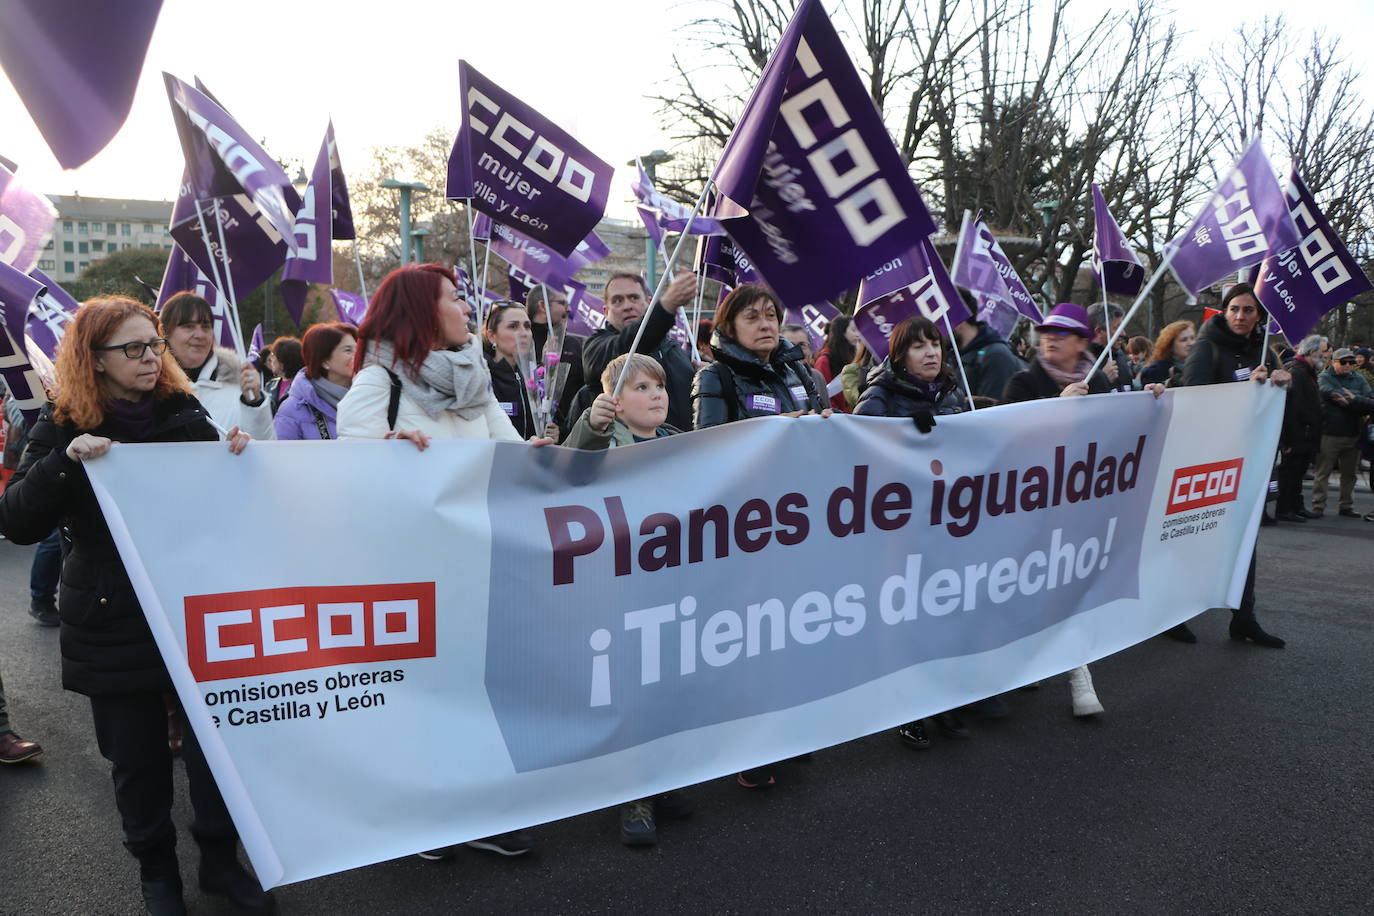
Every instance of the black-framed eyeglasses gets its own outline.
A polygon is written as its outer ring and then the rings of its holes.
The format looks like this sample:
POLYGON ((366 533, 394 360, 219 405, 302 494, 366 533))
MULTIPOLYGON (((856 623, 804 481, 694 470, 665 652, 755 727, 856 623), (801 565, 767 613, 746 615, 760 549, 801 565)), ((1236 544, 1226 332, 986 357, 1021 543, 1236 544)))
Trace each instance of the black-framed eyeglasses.
POLYGON ((155 356, 162 356, 168 348, 168 340, 164 338, 156 338, 148 341, 134 341, 122 344, 99 347, 92 347, 93 351, 100 352, 121 350, 128 359, 137 360, 142 358, 146 350, 151 349, 155 356))

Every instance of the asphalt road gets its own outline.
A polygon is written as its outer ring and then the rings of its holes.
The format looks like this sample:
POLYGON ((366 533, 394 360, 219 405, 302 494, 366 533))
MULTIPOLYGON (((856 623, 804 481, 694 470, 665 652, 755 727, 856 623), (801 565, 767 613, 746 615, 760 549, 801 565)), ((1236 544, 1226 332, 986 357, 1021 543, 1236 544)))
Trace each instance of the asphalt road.
MULTIPOLYGON (((647 851, 622 848, 614 811, 592 813, 538 828, 539 849, 512 861, 465 849, 449 862, 431 864, 412 857, 277 889, 281 912, 298 914, 914 912, 969 913, 1369 913, 1374 907, 1374 718, 1369 709, 1374 690, 1374 523, 1331 516, 1316 522, 1261 530, 1258 611, 1263 625, 1290 641, 1283 652, 1233 644, 1226 639, 1227 611, 1211 611, 1194 621, 1198 645, 1154 639, 1092 665, 1106 715, 1096 722, 1072 719, 1065 677, 1011 696, 1012 717, 975 725, 971 740, 941 739, 929 751, 911 751, 888 732, 820 752, 809 762, 791 763, 776 789, 751 793, 724 779, 693 787, 694 817, 662 826, 660 845, 647 851)), ((135 865, 122 848, 106 765, 95 748, 86 700, 59 688, 56 631, 34 626, 26 614, 29 549, 0 543, 0 660, 15 727, 47 749, 41 763, 0 768, 0 914, 129 914, 142 912, 135 865)), ((183 779, 177 813, 191 911, 228 912, 196 890, 183 779)), ((387 765, 386 735, 360 734, 359 749, 387 765)), ((1357 509, 1374 509, 1362 480, 1357 509)))

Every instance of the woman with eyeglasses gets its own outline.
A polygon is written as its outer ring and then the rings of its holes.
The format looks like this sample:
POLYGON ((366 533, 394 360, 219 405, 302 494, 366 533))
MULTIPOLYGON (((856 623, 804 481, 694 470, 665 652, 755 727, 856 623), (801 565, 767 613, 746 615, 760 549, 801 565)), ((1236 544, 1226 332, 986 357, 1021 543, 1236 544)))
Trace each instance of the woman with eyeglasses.
POLYGON ((492 390, 498 403, 523 438, 541 435, 556 440, 560 438, 560 430, 553 418, 539 430, 536 416, 537 396, 531 390, 520 365, 521 349, 528 351, 531 359, 535 358, 533 329, 526 307, 512 300, 502 300, 492 304, 486 316, 483 333, 483 350, 491 376, 492 390))
POLYGON ((261 376, 250 363, 242 363, 232 350, 215 346, 214 312, 206 300, 190 292, 180 292, 170 298, 162 307, 160 319, 173 356, 192 384, 194 395, 218 427, 224 429, 238 425, 255 439, 274 439, 272 404, 263 389, 261 376))
MULTIPOLYGON (((214 441, 219 438, 146 306, 121 296, 89 300, 78 310, 58 349, 56 397, 32 428, 22 462, 0 498, 0 533, 19 544, 34 544, 60 525, 69 546, 60 585, 62 686, 89 697, 99 752, 111 763, 115 800, 122 820, 125 845, 139 863, 144 899, 149 913, 185 913, 173 822, 173 757, 168 745, 166 695, 172 692, 171 682, 82 464, 103 457, 114 443, 214 441)), ((199 883, 203 891, 224 896, 248 911, 266 912, 274 903, 237 860, 237 835, 193 730, 186 729, 182 751, 194 814, 191 830, 200 849, 199 883)), ((230 452, 240 454, 250 438, 235 426, 226 432, 230 452)))

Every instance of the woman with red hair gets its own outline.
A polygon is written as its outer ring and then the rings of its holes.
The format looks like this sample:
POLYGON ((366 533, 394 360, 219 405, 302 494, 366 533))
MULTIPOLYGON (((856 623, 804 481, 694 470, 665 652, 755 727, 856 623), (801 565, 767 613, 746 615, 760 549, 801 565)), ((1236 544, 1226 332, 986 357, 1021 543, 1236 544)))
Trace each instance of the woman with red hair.
MULTIPOLYGON (((105 455, 113 443, 216 441, 217 433, 158 329, 156 317, 145 305, 123 297, 95 298, 79 308, 61 343, 56 363, 57 395, 32 428, 21 463, 0 499, 0 533, 19 544, 36 543, 60 525, 68 546, 60 587, 62 677, 64 688, 89 696, 99 752, 111 762, 116 804, 122 819, 125 845, 139 862, 144 900, 150 913, 185 913, 173 822, 173 757, 168 745, 166 694, 172 693, 171 682, 82 464, 105 455)), ((237 834, 193 731, 186 729, 182 751, 195 816, 191 829, 201 852, 200 887, 251 911, 269 911, 275 903, 237 861, 237 834)), ((249 438, 236 427, 226 433, 230 452, 241 453, 249 438)))
POLYGON ((337 407, 352 383, 357 331, 353 326, 341 323, 325 323, 311 326, 301 340, 302 368, 291 378, 282 380, 289 394, 273 419, 277 440, 336 439, 337 407))

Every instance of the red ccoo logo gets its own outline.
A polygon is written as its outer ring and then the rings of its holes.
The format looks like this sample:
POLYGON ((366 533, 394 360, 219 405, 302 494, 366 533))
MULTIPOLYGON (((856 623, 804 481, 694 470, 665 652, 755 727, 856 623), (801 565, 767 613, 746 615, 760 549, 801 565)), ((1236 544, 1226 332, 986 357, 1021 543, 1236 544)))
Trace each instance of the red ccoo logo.
POLYGON ((1182 468, 1175 472, 1169 493, 1169 500, 1165 515, 1169 515, 1236 500, 1243 463, 1242 457, 1230 460, 1182 468))
POLYGON ((432 657, 436 654, 435 586, 433 582, 359 586, 295 587, 186 597, 185 616, 188 664, 197 682, 258 676, 337 665, 432 657))

